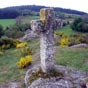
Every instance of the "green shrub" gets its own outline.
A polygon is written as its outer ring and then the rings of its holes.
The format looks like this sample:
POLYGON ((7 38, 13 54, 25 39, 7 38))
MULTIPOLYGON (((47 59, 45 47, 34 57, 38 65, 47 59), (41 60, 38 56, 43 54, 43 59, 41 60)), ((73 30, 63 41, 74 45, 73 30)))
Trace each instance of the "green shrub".
POLYGON ((23 36, 25 31, 28 29, 31 29, 30 24, 22 24, 16 25, 17 24, 10 26, 6 28, 5 33, 6 36, 10 38, 19 38, 23 36))
POLYGON ((88 24, 84 22, 85 21, 81 18, 76 18, 78 19, 75 19, 73 23, 71 25, 72 30, 74 30, 80 32, 88 32, 88 24))
POLYGON ((25 46, 27 47, 19 48, 18 51, 19 51, 18 56, 23 57, 27 55, 32 55, 33 53, 33 49, 31 47, 25 46))
POLYGON ((4 34, 3 27, 4 26, 0 25, 0 37, 4 34))
POLYGON ((14 47, 16 47, 17 43, 19 43, 19 41, 11 38, 1 38, 0 41, 0 48, 2 49, 6 49, 14 47))
POLYGON ((15 38, 16 39, 22 37, 24 34, 24 32, 19 31, 16 29, 9 29, 5 31, 5 35, 10 38, 15 38))

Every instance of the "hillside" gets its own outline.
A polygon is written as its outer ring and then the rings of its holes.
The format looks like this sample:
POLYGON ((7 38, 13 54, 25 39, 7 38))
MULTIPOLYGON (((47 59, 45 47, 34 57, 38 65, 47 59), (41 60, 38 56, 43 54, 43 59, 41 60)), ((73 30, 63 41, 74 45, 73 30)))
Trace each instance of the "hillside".
MULTIPOLYGON (((40 9, 43 8, 48 8, 44 6, 27 5, 23 5, 25 6, 21 6, 9 7, 1 9, 0 10, 0 19, 12 18, 16 18, 16 17, 21 15, 25 16, 26 15, 33 15, 31 16, 35 15, 33 16, 38 16, 39 14, 40 9)), ((64 13, 71 14, 82 15, 87 14, 87 13, 79 11, 68 9, 56 7, 55 8, 53 7, 56 13, 58 12, 59 13, 64 13)))

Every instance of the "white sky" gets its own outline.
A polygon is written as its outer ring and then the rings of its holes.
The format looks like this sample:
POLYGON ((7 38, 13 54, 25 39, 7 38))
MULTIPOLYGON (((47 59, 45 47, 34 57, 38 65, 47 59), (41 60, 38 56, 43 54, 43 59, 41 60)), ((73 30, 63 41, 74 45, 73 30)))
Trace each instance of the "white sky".
POLYGON ((60 7, 71 9, 77 10, 81 11, 88 12, 88 0, 0 0, 0 8, 11 6, 15 6, 24 5, 42 5, 47 6, 60 7))

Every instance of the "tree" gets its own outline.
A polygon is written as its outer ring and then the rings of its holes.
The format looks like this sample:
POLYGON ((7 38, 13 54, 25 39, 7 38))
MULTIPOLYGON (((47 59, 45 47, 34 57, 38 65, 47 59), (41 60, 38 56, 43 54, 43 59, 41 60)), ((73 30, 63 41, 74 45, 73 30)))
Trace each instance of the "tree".
POLYGON ((3 31, 3 27, 4 26, 0 25, 0 39, 1 37, 4 33, 3 31))
POLYGON ((82 16, 83 20, 87 23, 88 23, 88 14, 86 14, 82 16))
POLYGON ((81 32, 88 32, 88 25, 82 18, 78 18, 76 19, 75 19, 71 26, 72 30, 78 31, 81 32))

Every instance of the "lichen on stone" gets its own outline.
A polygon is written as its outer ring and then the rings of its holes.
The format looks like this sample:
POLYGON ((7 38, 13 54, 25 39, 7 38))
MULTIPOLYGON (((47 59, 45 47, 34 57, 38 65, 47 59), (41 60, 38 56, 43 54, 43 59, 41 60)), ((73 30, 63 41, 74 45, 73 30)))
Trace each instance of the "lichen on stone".
POLYGON ((43 72, 41 68, 37 68, 35 72, 33 73, 32 74, 29 79, 29 83, 31 83, 35 80, 39 79, 40 78, 45 78, 43 79, 55 77, 63 78, 64 77, 62 72, 61 74, 61 72, 54 69, 51 69, 53 70, 49 72, 52 74, 49 74, 45 72, 43 72))
POLYGON ((48 15, 50 11, 50 9, 41 9, 40 12, 40 19, 44 22, 42 23, 47 23, 48 17, 48 15))
POLYGON ((45 20, 46 19, 45 16, 46 18, 45 13, 44 9, 41 9, 40 12, 40 19, 45 20))

